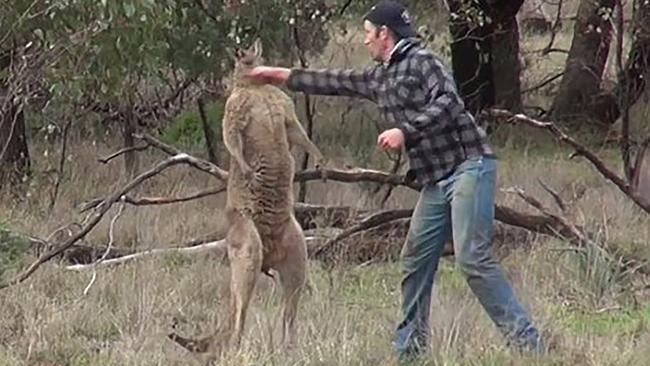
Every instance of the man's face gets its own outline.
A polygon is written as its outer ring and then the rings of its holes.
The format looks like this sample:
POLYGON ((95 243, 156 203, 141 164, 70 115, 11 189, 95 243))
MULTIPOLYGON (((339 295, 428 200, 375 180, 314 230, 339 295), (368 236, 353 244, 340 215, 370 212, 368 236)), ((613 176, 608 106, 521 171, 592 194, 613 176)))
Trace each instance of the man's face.
POLYGON ((384 57, 387 47, 387 43, 388 35, 387 30, 383 27, 378 27, 373 24, 365 19, 364 24, 365 37, 364 44, 368 49, 371 56, 373 60, 381 62, 384 61, 384 57))

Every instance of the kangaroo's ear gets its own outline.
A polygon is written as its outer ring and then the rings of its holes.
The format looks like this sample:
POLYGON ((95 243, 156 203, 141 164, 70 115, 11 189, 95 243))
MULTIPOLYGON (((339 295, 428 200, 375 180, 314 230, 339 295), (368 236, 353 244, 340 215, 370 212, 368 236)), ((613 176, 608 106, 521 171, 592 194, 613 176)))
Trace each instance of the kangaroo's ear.
POLYGON ((231 48, 226 48, 226 53, 229 59, 236 63, 237 62, 243 57, 245 56, 245 50, 238 46, 235 46, 231 48))
POLYGON ((260 58, 262 56, 263 50, 261 39, 259 38, 260 37, 256 38, 250 50, 257 58, 260 58))

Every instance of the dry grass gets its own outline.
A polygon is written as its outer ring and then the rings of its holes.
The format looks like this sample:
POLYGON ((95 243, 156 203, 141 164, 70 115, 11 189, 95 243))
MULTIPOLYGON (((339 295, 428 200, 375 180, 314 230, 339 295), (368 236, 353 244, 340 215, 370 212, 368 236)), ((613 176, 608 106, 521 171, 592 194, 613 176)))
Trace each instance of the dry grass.
MULTIPOLYGON (((166 340, 165 335, 175 317, 183 334, 205 333, 226 314, 229 269, 212 255, 192 257, 165 256, 97 272, 97 280, 87 295, 82 294, 93 274, 70 272, 48 263, 24 284, 0 292, 0 365, 199 365, 203 362, 166 340)), ((620 273, 616 264, 596 250, 578 253, 568 250, 567 244, 539 236, 528 243, 514 243, 502 262, 523 302, 530 309, 536 323, 559 344, 556 352, 546 360, 533 360, 508 350, 451 262, 444 260, 437 278, 432 307, 433 353, 422 365, 644 365, 650 357, 650 305, 645 297, 627 292, 640 279, 620 273)), ((298 343, 290 350, 276 348, 279 331, 275 326, 280 304, 273 281, 263 276, 255 293, 242 350, 226 354, 221 365, 389 365, 397 363, 391 349, 392 332, 398 320, 400 277, 397 263, 383 263, 366 266, 341 266, 328 273, 316 262, 309 264, 313 290, 304 297, 299 315, 298 343)), ((607 239, 608 244, 649 259, 650 219, 583 161, 567 160, 567 152, 539 134, 505 128, 492 136, 501 158, 498 187, 519 186, 554 209, 553 202, 536 181, 539 177, 569 200, 583 186, 587 192, 567 214, 571 219, 607 239)), ((51 179, 40 173, 56 165, 55 156, 42 157, 47 146, 33 146, 36 177, 23 198, 0 201, 0 222, 21 231, 44 236, 65 223, 83 218, 75 209, 84 200, 106 195, 123 183, 121 159, 102 167, 94 159, 115 150, 116 143, 109 138, 104 144, 76 141, 67 164, 68 175, 56 206, 50 213, 47 209, 51 179)), ((127 208, 116 225, 116 245, 141 249, 171 246, 211 233, 222 233, 225 225, 222 215, 223 195, 186 203, 154 208, 127 208)), ((328 156, 336 156, 336 162, 386 169, 387 158, 372 148, 376 134, 372 107, 334 98, 319 98, 316 139, 328 156), (340 117, 347 110, 347 119, 340 117)), ((174 167, 137 191, 137 195, 177 196, 214 185, 213 178, 185 167, 174 167)), ((374 204, 368 185, 310 182, 309 202, 370 207, 374 204)), ((564 65, 561 54, 542 59, 533 57, 525 77, 530 86, 564 65)), ((366 61, 359 52, 338 50, 333 43, 329 52, 337 57, 314 65, 359 65, 366 61)), ((386 206, 411 208, 418 196, 407 189, 397 189, 386 206)), ((91 244, 106 244, 109 219, 105 219, 86 239, 91 244)), ((532 210, 515 197, 499 191, 498 201, 521 210, 532 210)), ((546 39, 529 36, 523 38, 523 50, 538 49, 546 39)), ((160 154, 142 154, 142 168, 161 158, 160 154)), ((549 97, 539 93, 528 97, 529 104, 547 103, 549 97)), ((570 34, 561 34, 556 46, 569 48, 570 34)), ((615 167, 617 151, 599 150, 615 167)), ((443 37, 436 37, 434 47, 444 47, 443 37)))
MULTIPOLYGON (((0 364, 17 365, 50 362, 59 365, 140 365, 201 364, 201 359, 188 354, 164 339, 174 317, 179 320, 179 330, 187 335, 206 332, 225 314, 229 270, 212 256, 192 257, 167 256, 98 272, 98 278, 88 295, 82 295, 92 273, 72 273, 48 264, 26 283, 0 293, 0 364)), ((639 297, 636 307, 624 290, 633 284, 630 278, 616 275, 615 265, 594 253, 583 256, 566 252, 566 244, 540 237, 522 248, 510 251, 502 261, 526 306, 530 308, 536 322, 559 342, 558 354, 538 364, 594 365, 639 364, 648 357, 650 307, 639 297)), ((341 266, 329 274, 314 262, 310 267, 314 289, 302 302, 296 347, 287 351, 272 347, 278 336, 274 324, 280 306, 273 282, 264 277, 256 290, 243 349, 226 355, 223 365, 344 365, 395 364, 389 343, 399 310, 399 268, 393 262, 362 267, 341 266)), ((601 179, 587 163, 566 160, 564 152, 534 148, 529 151, 501 147, 499 188, 516 185, 541 198, 550 208, 554 205, 536 182, 540 177, 570 200, 573 188, 585 186, 588 193, 576 203, 575 220, 610 237, 608 242, 643 247, 650 237, 650 222, 625 197, 601 179), (526 162, 525 175, 521 169, 521 163, 526 162)), ((510 353, 451 263, 443 261, 433 300, 433 353, 427 365, 472 365, 531 364, 535 361, 510 353)), ((75 205, 86 199, 104 195, 122 184, 120 159, 103 168, 94 161, 95 154, 109 152, 107 147, 78 144, 69 165, 71 179, 61 192, 60 200, 51 215, 44 213, 45 185, 32 187, 28 200, 13 205, 3 202, 2 220, 27 232, 43 235, 76 218, 75 205)), ((224 228, 221 216, 222 197, 157 208, 128 208, 116 227, 117 245, 141 248, 169 246, 224 228)), ((213 183, 209 177, 180 166, 158 177, 137 194, 173 195, 200 189, 213 183)), ((364 189, 354 185, 329 183, 326 189, 316 188, 312 186, 309 200, 333 204, 363 204, 371 201, 364 189)), ((413 192, 399 189, 387 204, 391 207, 411 207, 416 197, 413 192)), ((87 240, 95 244, 107 242, 107 219, 87 240)), ((498 201, 523 210, 529 209, 517 199, 500 191, 498 201)), ((161 156, 152 154, 142 159, 143 166, 161 156)))

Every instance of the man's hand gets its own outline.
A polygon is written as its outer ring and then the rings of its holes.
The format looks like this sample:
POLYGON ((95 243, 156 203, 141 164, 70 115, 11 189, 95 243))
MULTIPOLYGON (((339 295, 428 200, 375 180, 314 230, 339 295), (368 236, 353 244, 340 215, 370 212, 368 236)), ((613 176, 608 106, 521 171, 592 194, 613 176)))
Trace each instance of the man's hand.
POLYGON ((395 128, 384 131, 378 136, 378 140, 377 142, 379 146, 383 149, 400 149, 404 144, 404 135, 402 131, 398 128, 395 128))
POLYGON ((262 66, 259 66, 254 68, 248 73, 248 77, 249 77, 259 82, 265 83, 276 84, 281 84, 286 83, 289 77, 291 71, 287 68, 262 66))

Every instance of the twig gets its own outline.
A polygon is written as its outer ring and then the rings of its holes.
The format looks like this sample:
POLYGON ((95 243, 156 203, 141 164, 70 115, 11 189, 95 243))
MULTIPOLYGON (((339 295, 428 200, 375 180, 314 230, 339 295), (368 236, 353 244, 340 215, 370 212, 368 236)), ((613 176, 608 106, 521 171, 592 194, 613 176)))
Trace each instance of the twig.
POLYGON ((198 169, 210 174, 223 181, 227 181, 228 177, 228 172, 213 164, 205 160, 190 156, 184 153, 180 150, 170 145, 164 143, 147 134, 134 134, 135 138, 145 141, 151 145, 168 154, 174 156, 181 154, 189 158, 184 162, 198 169))
POLYGON ((413 210, 411 209, 399 209, 397 210, 393 210, 383 211, 372 215, 353 226, 345 230, 332 239, 323 244, 320 248, 315 251, 314 256, 318 257, 324 254, 333 245, 339 241, 344 239, 358 232, 368 230, 386 223, 400 219, 411 217, 413 210))
POLYGON ((565 205, 564 201, 557 192, 556 192, 546 184, 539 177, 538 182, 550 195, 551 195, 555 202, 558 206, 563 212, 566 212, 567 208, 566 203, 565 205))
POLYGON ((106 164, 112 160, 124 154, 135 151, 142 151, 148 149, 151 145, 147 143, 147 144, 139 146, 132 146, 123 148, 116 152, 109 155, 105 157, 99 157, 97 160, 102 163, 106 164))
POLYGON ((88 284, 83 291, 83 295, 86 296, 90 290, 96 279, 97 275, 96 268, 98 264, 105 260, 111 250, 113 246, 114 238, 114 226, 118 218, 122 215, 125 205, 122 203, 119 207, 118 212, 114 216, 109 226, 109 242, 106 249, 101 257, 96 261, 90 264, 93 271, 92 277, 88 284))
POLYGON ((560 0, 557 6, 557 10, 555 19, 553 24, 551 28, 551 37, 546 47, 542 51, 542 55, 546 55, 555 49, 551 47, 554 45, 555 38, 560 27, 563 0, 560 0))
POLYGON ((62 244, 56 248, 52 248, 42 255, 23 271, 7 282, 0 285, 0 290, 15 285, 24 281, 28 278, 43 264, 67 249, 90 232, 99 222, 112 205, 128 192, 146 180, 158 174, 164 170, 172 166, 184 163, 189 163, 193 159, 186 154, 180 154, 164 161, 133 179, 130 183, 118 190, 104 200, 89 217, 89 222, 86 223, 79 232, 69 238, 62 244))
MULTIPOLYGON (((225 191, 227 187, 223 186, 221 187, 215 188, 197 192, 184 197, 132 197, 127 195, 123 196, 123 202, 136 206, 157 205, 161 205, 184 202, 202 198, 220 193, 225 191)), ((104 200, 100 199, 94 199, 81 205, 80 212, 85 212, 99 205, 104 200)))
POLYGON ((555 235, 558 236, 564 236, 571 240, 576 241, 578 245, 584 245, 592 242, 583 234, 582 230, 581 230, 564 218, 550 212, 540 201, 524 192, 521 188, 511 187, 512 188, 503 189, 504 192, 517 194, 521 198, 530 205, 537 209, 554 222, 554 226, 563 229, 555 235))
POLYGON ((347 0, 340 9, 339 12, 339 16, 345 15, 344 14, 345 12, 350 5, 351 5, 352 1, 353 0, 347 0))
POLYGON ((552 82, 557 79, 563 76, 566 72, 562 71, 550 77, 539 83, 539 84, 523 90, 520 92, 523 94, 535 91, 544 87, 552 82))

